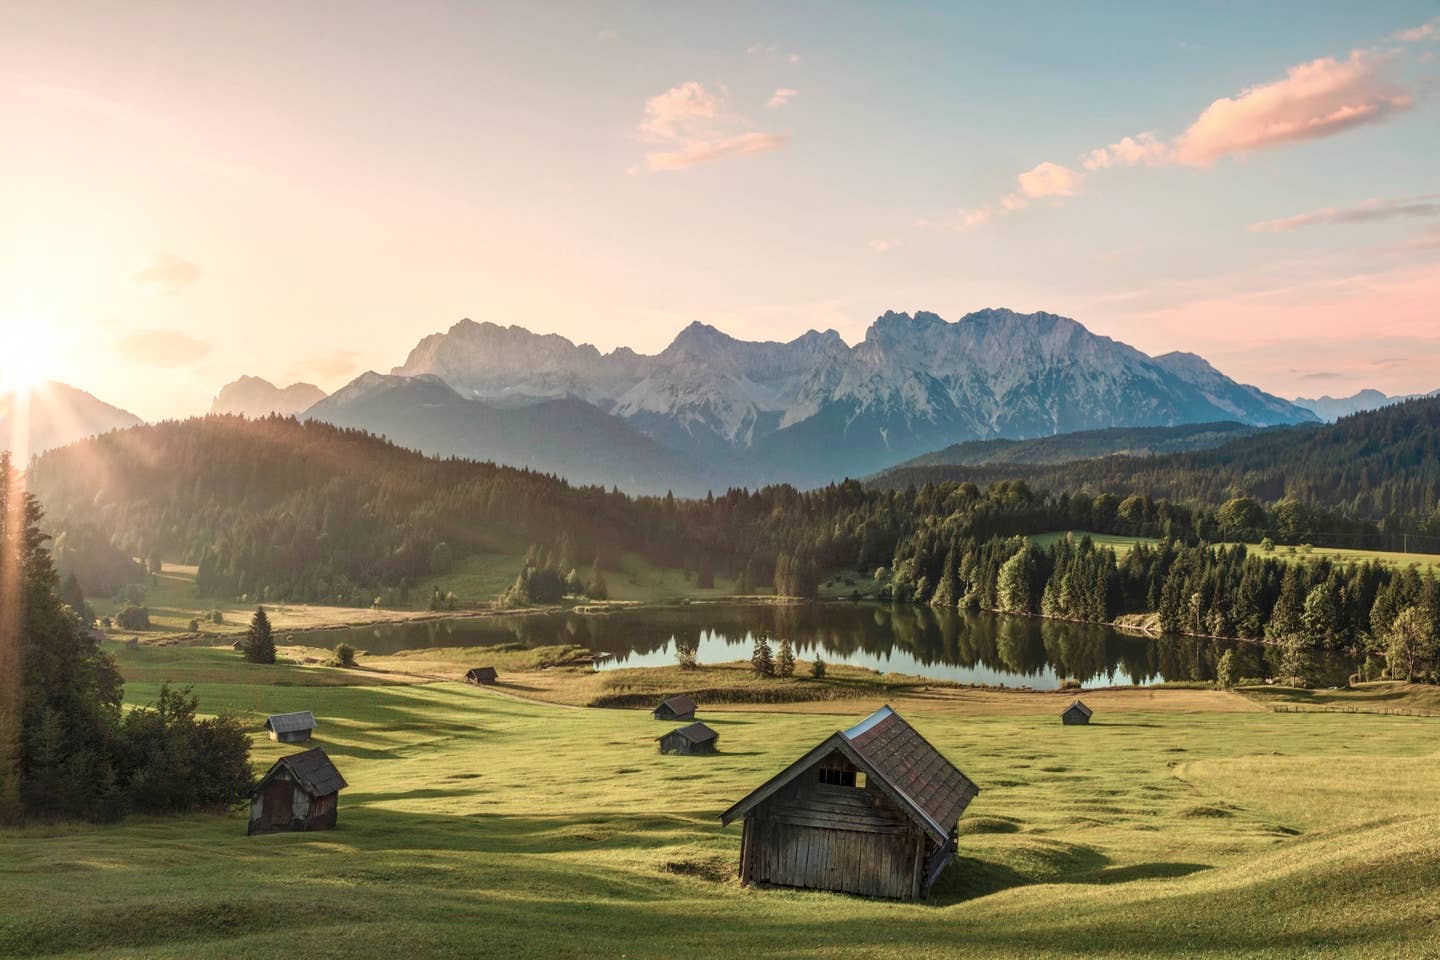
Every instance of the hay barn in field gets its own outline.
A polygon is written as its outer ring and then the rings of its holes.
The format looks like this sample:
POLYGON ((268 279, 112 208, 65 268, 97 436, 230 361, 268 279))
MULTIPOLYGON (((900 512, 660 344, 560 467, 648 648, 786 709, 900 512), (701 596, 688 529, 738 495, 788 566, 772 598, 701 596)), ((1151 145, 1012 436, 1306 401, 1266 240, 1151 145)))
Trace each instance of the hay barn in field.
POLYGON ((1093 712, 1083 701, 1077 699, 1061 713, 1061 717, 1063 725, 1088 725, 1093 712))
POLYGON ((670 697, 659 704, 652 712, 652 718, 659 720, 693 720, 698 706, 691 697, 682 694, 670 697))
POLYGON ((678 728, 658 738, 660 753, 688 755, 693 754, 712 754, 717 751, 718 733, 703 723, 696 722, 683 727, 678 728))
POLYGON ((310 741, 312 732, 319 726, 310 710, 269 716, 264 724, 269 733, 269 738, 273 741, 292 743, 310 741))
POLYGON ((955 854, 957 820, 980 790, 888 705, 846 731, 836 732, 721 815, 724 826, 742 817, 741 882, 842 892, 867 896, 910 900, 924 898, 955 854))
POLYGON ((285 831, 309 831, 335 828, 338 816, 338 792, 348 785, 322 749, 316 748, 283 758, 271 767, 252 793, 248 835, 285 831))
POLYGON ((494 667, 487 666, 470 669, 465 676, 465 682, 476 685, 493 685, 498 683, 498 673, 494 667))

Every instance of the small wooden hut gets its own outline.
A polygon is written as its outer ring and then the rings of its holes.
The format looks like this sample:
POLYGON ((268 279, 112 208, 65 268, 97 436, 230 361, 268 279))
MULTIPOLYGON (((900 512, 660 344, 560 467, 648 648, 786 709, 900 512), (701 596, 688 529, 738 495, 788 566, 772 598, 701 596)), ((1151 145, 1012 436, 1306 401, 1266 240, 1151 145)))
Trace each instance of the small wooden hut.
POLYGON ((273 741, 292 743, 304 742, 310 740, 313 731, 318 725, 311 711, 296 712, 269 716, 264 726, 269 732, 269 738, 273 741))
POLYGON ((826 890, 897 899, 923 899, 956 852, 958 818, 980 790, 888 705, 845 732, 836 732, 720 816, 724 826, 743 817, 740 870, 741 882, 826 890))
POLYGON ((1083 701, 1077 699, 1061 713, 1061 717, 1063 725, 1084 725, 1089 723, 1093 712, 1083 701))
POLYGON ((471 668, 465 675, 465 682, 476 685, 495 685, 498 681, 498 674, 495 668, 491 666, 471 668))
POLYGON ((338 792, 348 785, 322 748, 316 748, 286 757, 276 762, 260 781, 252 793, 248 835, 283 831, 307 831, 335 828, 338 814, 338 792))
POLYGON ((675 721, 680 720, 693 720, 698 706, 693 699, 687 695, 681 694, 669 698, 660 703, 652 712, 652 718, 659 720, 675 721))
POLYGON ((688 755, 693 754, 712 754, 716 752, 718 733, 703 723, 695 722, 683 727, 677 728, 658 738, 660 753, 688 755))

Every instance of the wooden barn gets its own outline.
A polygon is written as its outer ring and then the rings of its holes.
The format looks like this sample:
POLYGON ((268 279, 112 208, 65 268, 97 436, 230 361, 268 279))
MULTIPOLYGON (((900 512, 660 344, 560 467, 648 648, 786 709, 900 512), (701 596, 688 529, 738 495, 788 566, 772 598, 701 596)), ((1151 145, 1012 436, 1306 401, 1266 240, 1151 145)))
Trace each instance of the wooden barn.
POLYGON ((1089 723, 1093 712, 1083 701, 1077 699, 1061 713, 1061 717, 1063 725, 1084 725, 1089 723))
POLYGON ((304 742, 310 740, 313 731, 318 725, 311 711, 296 712, 269 716, 264 726, 269 732, 269 738, 273 741, 292 743, 304 742))
POLYGON ((740 875, 744 883, 828 890, 874 897, 923 899, 956 852, 956 822, 979 789, 888 705, 846 731, 835 733, 721 815, 724 826, 743 817, 740 875))
POLYGON ((331 829, 336 825, 338 813, 338 792, 348 785, 322 749, 316 748, 285 757, 276 762, 265 775, 252 793, 248 835, 284 831, 303 831, 331 829))
POLYGON ((677 728, 658 738, 660 754, 712 754, 717 751, 718 733, 703 723, 695 722, 683 727, 677 728))
POLYGON ((476 685, 493 685, 498 683, 498 674, 495 668, 490 666, 471 668, 465 675, 465 682, 476 685))
POLYGON ((693 720, 698 706, 691 697, 682 694, 670 697, 659 704, 652 712, 652 718, 659 720, 693 720))

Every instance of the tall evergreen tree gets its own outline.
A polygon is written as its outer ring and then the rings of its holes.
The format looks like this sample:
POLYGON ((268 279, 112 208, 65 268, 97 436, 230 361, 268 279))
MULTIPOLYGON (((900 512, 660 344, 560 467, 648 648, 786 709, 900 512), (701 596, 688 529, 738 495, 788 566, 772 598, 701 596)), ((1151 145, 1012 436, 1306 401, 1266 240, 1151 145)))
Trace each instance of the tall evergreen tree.
POLYGON ((258 606, 247 630, 244 646, 245 657, 250 663, 271 664, 276 663, 276 653, 272 627, 267 614, 263 606, 258 606))
POLYGON ((795 667, 795 660, 791 641, 787 637, 781 639, 775 662, 775 671, 781 678, 788 678, 793 676, 795 667))

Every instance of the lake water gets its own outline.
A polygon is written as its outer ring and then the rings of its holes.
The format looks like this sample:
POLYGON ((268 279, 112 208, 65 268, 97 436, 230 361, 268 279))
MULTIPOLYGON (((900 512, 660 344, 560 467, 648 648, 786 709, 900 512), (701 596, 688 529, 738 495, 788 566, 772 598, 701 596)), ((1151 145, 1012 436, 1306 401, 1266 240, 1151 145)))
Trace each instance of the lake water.
MULTIPOLYGON (((828 662, 960 682, 1052 689, 1068 677, 1089 685, 1131 684, 1214 679, 1214 663, 1225 649, 1234 648, 1241 660, 1241 676, 1268 676, 1272 671, 1273 650, 1253 644, 1220 644, 1202 639, 1137 637, 1103 626, 913 606, 842 602, 798 605, 704 604, 620 610, 592 615, 572 612, 437 620, 328 631, 306 637, 309 644, 331 647, 343 642, 377 655, 406 649, 521 644, 528 647, 577 644, 597 654, 610 654, 599 669, 675 664, 676 643, 695 649, 699 663, 714 663, 748 659, 755 637, 790 638, 799 660, 812 660, 817 652, 828 662)), ((1349 665, 1335 662, 1330 669, 1342 680, 1349 665)))

